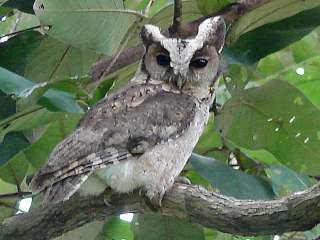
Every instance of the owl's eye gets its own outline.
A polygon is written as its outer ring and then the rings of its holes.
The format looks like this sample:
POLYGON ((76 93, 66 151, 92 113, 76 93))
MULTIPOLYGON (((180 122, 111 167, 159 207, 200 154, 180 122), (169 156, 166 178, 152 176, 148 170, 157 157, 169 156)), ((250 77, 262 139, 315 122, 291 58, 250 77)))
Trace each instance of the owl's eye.
POLYGON ((191 67, 198 68, 203 68, 207 65, 208 61, 207 59, 201 58, 197 58, 199 59, 192 60, 190 64, 191 67))
POLYGON ((160 54, 156 56, 157 63, 161 66, 166 67, 170 65, 170 57, 168 55, 162 54, 160 54))

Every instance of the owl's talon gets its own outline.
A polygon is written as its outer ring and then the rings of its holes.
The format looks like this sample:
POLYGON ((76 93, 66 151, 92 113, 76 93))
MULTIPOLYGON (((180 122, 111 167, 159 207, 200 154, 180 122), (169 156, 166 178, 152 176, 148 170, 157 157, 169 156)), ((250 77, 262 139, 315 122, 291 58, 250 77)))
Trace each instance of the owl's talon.
POLYGON ((146 197, 146 203, 149 208, 154 212, 159 212, 159 211, 161 208, 161 200, 155 198, 149 199, 151 198, 146 197))
POLYGON ((111 202, 111 195, 109 190, 108 192, 108 187, 105 191, 104 198, 105 199, 103 199, 106 206, 109 207, 112 205, 111 202))

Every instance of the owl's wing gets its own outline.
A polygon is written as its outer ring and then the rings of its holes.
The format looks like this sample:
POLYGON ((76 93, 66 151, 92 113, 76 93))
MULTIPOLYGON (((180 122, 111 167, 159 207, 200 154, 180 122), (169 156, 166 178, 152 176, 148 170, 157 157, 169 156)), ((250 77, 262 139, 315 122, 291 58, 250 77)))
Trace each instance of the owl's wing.
POLYGON ((163 85, 135 85, 121 91, 103 100, 91 109, 81 121, 77 129, 63 141, 59 143, 51 154, 47 163, 34 177, 30 185, 33 192, 44 192, 45 202, 57 202, 68 199, 90 175, 96 169, 106 167, 111 164, 116 164, 120 161, 139 161, 138 156, 155 145, 179 137, 188 126, 193 119, 196 105, 192 97, 178 93, 168 92, 163 85))

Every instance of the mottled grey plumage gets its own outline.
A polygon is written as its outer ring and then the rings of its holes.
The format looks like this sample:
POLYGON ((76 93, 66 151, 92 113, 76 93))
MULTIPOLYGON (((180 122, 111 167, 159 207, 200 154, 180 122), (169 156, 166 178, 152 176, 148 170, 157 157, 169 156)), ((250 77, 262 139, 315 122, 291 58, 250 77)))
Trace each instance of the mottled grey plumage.
POLYGON ((44 203, 65 201, 78 190, 82 194, 99 194, 108 186, 119 192, 129 192, 141 187, 154 204, 159 204, 166 190, 172 186, 175 178, 182 170, 200 136, 208 117, 210 105, 213 101, 220 60, 219 55, 222 45, 225 32, 224 22, 220 17, 208 19, 200 25, 198 34, 195 38, 187 39, 166 38, 162 35, 157 27, 148 25, 143 28, 141 35, 146 48, 146 52, 136 75, 129 85, 105 98, 88 111, 74 132, 56 146, 47 163, 34 177, 30 185, 33 193, 44 192, 44 203), (193 66, 192 62, 200 58, 207 61, 206 66, 199 68, 193 66), (170 64, 166 65, 161 63, 157 57, 165 53, 170 60, 170 64))

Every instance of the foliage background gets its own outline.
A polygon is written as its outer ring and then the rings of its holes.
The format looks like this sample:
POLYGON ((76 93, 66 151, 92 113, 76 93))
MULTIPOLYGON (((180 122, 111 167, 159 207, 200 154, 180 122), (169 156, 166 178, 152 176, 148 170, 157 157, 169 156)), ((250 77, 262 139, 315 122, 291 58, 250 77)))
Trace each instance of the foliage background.
MULTIPOLYGON (((211 119, 183 173, 195 184, 200 184, 230 196, 243 199, 271 199, 308 188, 318 180, 320 175, 320 110, 320 36, 320 2, 316 0, 274 0, 242 17, 228 29, 227 46, 224 52, 224 70, 217 93, 218 115, 211 119)), ((138 63, 134 63, 94 83, 90 77, 90 66, 105 56, 111 56, 139 43, 138 33, 141 26, 146 23, 152 23, 166 29, 172 21, 172 0, 156 0, 148 12, 144 12, 149 2, 145 0, 115 0, 111 1, 93 0, 24 0, 0 0, 0 222, 18 211, 22 199, 31 197, 25 180, 42 166, 55 145, 73 129, 85 111, 108 92, 123 85, 133 76, 138 63)), ((319 227, 307 232, 291 233, 279 236, 240 237, 222 233, 214 229, 206 229, 192 223, 158 215, 135 215, 131 223, 116 217, 105 222, 94 222, 63 236, 58 239, 178 239, 294 239, 315 239, 320 233, 319 227)), ((237 1, 227 0, 184 0, 183 5, 183 20, 189 21, 215 12, 237 1)))

